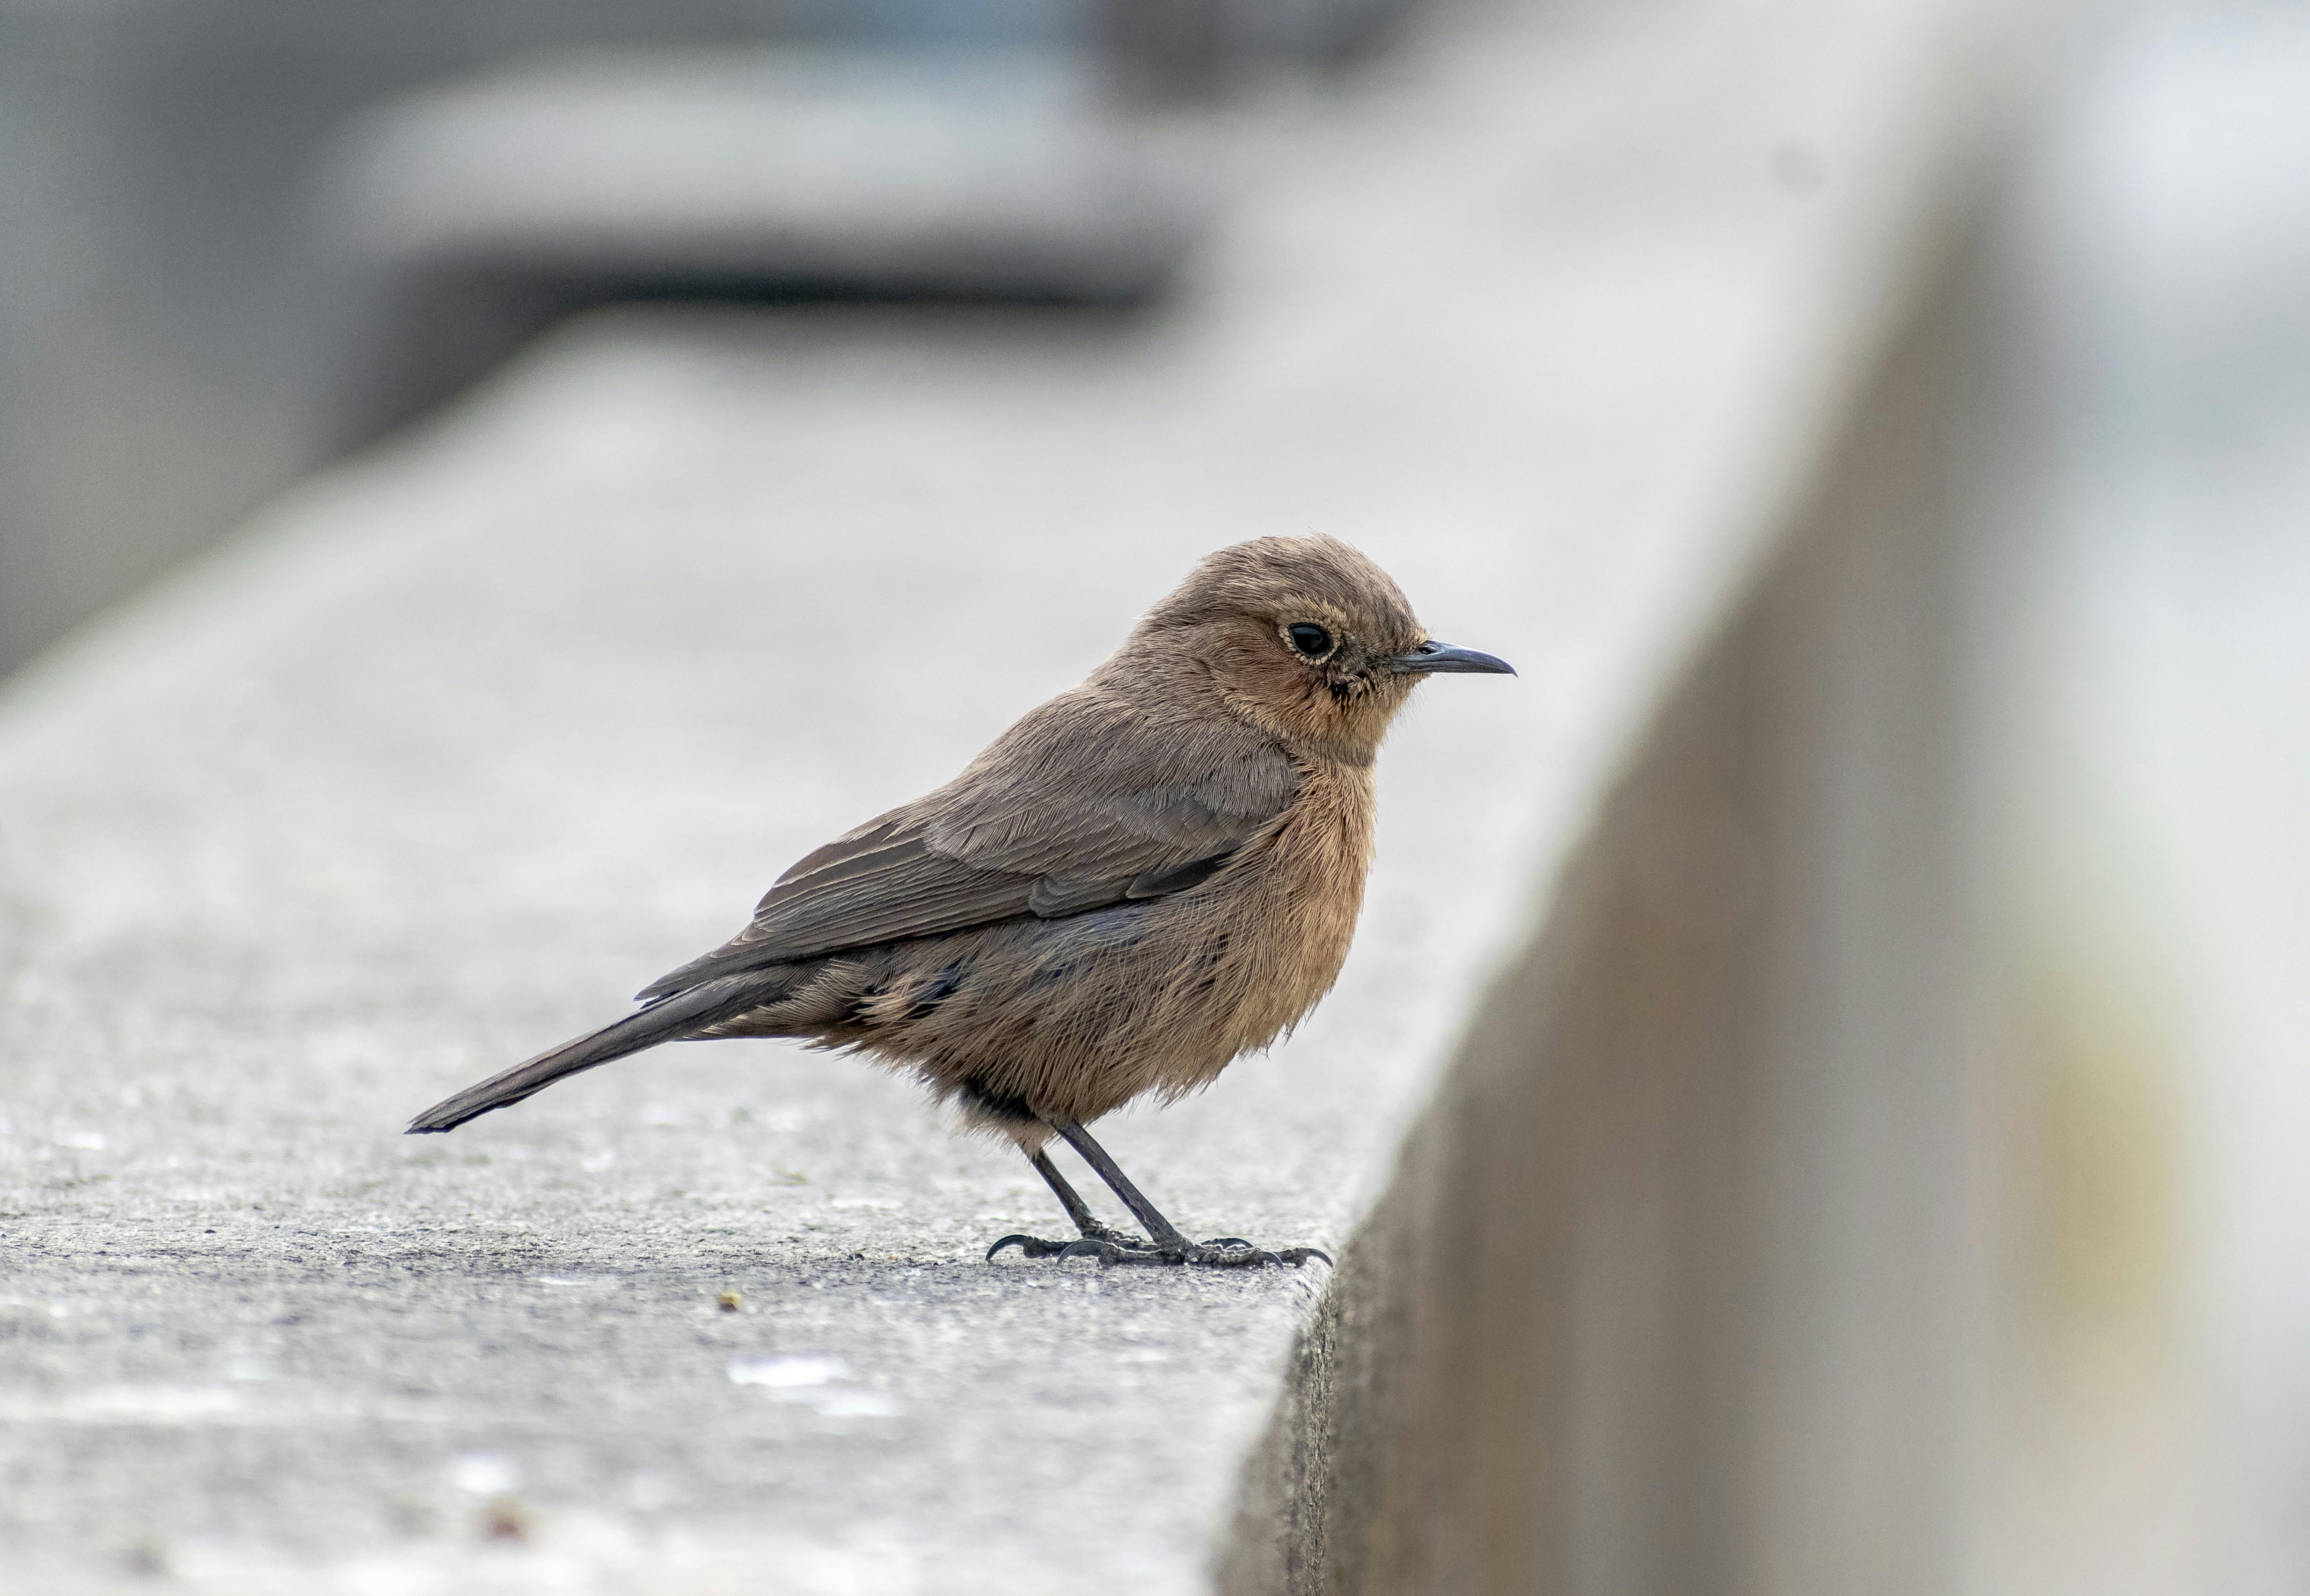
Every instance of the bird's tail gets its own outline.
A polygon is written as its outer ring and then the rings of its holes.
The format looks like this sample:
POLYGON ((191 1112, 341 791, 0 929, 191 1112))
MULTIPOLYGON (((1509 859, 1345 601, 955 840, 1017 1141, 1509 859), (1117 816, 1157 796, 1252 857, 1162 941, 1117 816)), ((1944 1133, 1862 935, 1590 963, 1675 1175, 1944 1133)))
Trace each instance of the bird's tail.
POLYGON ((760 1004, 766 997, 758 974, 711 982, 668 996, 602 1028, 552 1049, 475 1085, 427 1109, 409 1123, 408 1133, 445 1132, 490 1111, 520 1101, 563 1078, 665 1042, 682 1038, 760 1004))

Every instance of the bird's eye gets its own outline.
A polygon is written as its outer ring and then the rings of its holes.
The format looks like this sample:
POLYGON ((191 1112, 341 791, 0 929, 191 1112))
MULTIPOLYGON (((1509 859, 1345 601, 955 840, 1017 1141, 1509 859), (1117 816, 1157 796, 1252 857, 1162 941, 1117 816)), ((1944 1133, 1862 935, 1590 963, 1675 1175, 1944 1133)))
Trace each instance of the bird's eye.
POLYGON ((1329 653, 1333 646, 1332 636, 1322 627, 1309 623, 1298 623, 1287 628, 1287 635, 1293 648, 1308 658, 1320 658, 1329 653))

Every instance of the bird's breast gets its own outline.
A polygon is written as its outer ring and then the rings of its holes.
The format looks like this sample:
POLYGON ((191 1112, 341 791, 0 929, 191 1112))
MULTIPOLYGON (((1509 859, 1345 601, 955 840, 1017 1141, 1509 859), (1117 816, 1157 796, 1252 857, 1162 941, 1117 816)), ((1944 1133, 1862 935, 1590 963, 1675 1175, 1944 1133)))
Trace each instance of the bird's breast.
POLYGON ((1320 767, 1303 771, 1296 800, 1260 840, 1230 915, 1231 943, 1242 951, 1227 1055, 1265 1045, 1302 1018, 1333 986, 1347 955, 1358 919, 1372 852, 1373 796, 1369 768, 1320 767))

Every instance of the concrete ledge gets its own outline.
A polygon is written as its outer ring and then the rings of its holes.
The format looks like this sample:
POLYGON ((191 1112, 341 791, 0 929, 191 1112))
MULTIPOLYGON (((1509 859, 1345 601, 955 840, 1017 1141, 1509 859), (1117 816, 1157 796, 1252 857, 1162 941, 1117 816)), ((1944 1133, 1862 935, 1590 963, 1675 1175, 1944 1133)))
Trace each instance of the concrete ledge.
MULTIPOLYGON (((35 1589, 100 1590, 161 1568, 196 1591, 465 1590, 1180 1591, 1205 1587, 1225 1547, 1235 1589, 1324 1588, 1437 1564, 1392 1553, 1429 1496, 1356 1485, 1358 1551, 1309 1495, 1382 1457, 1307 1449, 1332 1404, 1308 1358, 1400 1345, 1369 1314, 1407 1301, 1386 1193, 1470 1021, 1689 664, 1767 570, 1910 287, 1919 237, 1959 176, 1983 34, 1948 5, 1692 5, 1458 18, 1299 132, 1167 317, 832 310, 743 319, 642 316, 579 328, 426 439, 312 486, 229 554, 17 681, 0 718, 0 1037, 10 1087, 0 1149, 0 1568, 35 1589), (981 1264, 977 1249, 1046 1203, 1011 1154, 942 1137, 908 1090, 857 1065, 747 1043, 673 1052, 589 1076, 440 1142, 395 1133, 412 1106, 617 1008, 636 981, 725 935, 777 868, 829 833, 942 778, 1022 708, 1080 675, 1197 552, 1238 537, 1313 525, 1360 543, 1396 573, 1432 625, 1514 658, 1524 682, 1431 688, 1385 758, 1380 863, 1342 988, 1296 1040, 1183 1106, 1115 1124, 1117 1155, 1194 1227, 1353 1243, 1330 1309, 1321 1273, 1212 1279, 981 1264)), ((1550 900, 1559 940, 1590 899, 1580 872, 1550 900)))

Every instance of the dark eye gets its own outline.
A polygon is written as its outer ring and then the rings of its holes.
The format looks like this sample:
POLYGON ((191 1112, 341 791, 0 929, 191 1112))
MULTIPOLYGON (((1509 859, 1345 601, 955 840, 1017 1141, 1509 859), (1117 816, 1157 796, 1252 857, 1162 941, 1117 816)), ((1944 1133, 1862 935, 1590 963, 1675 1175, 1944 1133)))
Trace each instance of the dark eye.
POLYGON ((1322 627, 1308 623, 1290 625, 1287 629, 1287 635, 1292 646, 1302 655, 1311 658, 1319 658, 1329 653, 1333 646, 1332 636, 1322 627))

